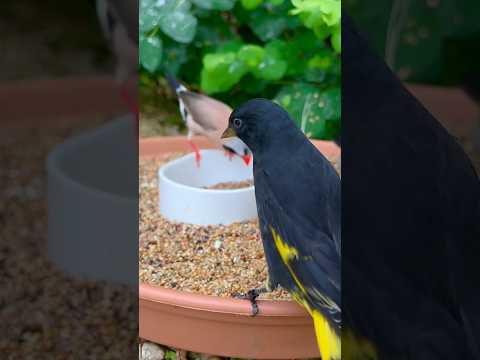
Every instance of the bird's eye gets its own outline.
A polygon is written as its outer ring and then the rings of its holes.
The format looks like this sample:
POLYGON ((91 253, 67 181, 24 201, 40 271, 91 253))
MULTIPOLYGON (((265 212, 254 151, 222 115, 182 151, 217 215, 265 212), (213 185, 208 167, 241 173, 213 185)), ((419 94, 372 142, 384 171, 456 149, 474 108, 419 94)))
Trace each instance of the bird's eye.
POLYGON ((238 118, 235 118, 233 121, 233 123, 234 127, 238 129, 239 128, 242 126, 242 120, 238 118))

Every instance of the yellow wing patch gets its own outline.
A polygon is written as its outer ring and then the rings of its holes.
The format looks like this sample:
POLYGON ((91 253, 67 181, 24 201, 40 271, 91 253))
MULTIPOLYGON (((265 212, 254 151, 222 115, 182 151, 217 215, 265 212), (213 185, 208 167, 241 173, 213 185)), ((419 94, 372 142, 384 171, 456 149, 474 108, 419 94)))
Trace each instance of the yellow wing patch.
POLYGON ((302 292, 302 293, 306 294, 306 291, 302 283, 301 283, 292 269, 290 264, 291 260, 298 258, 298 252, 295 248, 291 247, 283 241, 280 235, 270 226, 270 230, 271 230, 274 242, 283 262, 287 267, 297 286, 302 292))
MULTIPOLYGON (((293 298, 300 304, 305 307, 312 317, 317 340, 317 342, 322 360, 341 360, 341 340, 326 318, 318 311, 311 308, 302 295, 306 295, 307 293, 306 289, 296 276, 291 267, 290 263, 293 259, 297 259, 299 256, 298 250, 290 246, 284 242, 279 234, 270 226, 274 242, 282 260, 288 269, 298 288, 302 294, 296 293, 292 294, 293 298)), ((327 299, 331 302, 332 301, 323 295, 323 299, 327 299)), ((325 300, 327 304, 329 302, 325 300)))
POLYGON ((279 234, 270 226, 270 230, 271 230, 275 245, 276 245, 277 249, 279 252, 283 262, 287 264, 293 259, 298 257, 298 252, 295 248, 291 247, 283 241, 279 234))

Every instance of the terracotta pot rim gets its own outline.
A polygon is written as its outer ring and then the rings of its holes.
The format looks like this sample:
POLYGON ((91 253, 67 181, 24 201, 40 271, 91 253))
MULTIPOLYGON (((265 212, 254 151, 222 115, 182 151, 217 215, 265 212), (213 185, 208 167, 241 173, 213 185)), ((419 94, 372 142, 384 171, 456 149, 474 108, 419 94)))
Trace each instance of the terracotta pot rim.
MULTIPOLYGON (((204 312, 225 314, 232 315, 241 315, 250 317, 252 309, 251 305, 247 300, 200 294, 165 288, 144 283, 140 283, 139 288, 139 298, 146 302, 157 303, 204 312)), ((258 300, 259 310, 258 317, 296 317, 309 319, 308 313, 294 301, 282 300, 258 300)))

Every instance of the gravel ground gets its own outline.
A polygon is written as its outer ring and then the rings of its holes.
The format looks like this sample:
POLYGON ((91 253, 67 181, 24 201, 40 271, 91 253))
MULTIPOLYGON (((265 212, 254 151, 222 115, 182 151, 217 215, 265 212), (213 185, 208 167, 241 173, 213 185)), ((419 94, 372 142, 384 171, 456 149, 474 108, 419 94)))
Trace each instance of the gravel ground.
MULTIPOLYGON (((167 221, 158 214, 158 196, 157 173, 159 167, 168 161, 181 155, 172 153, 169 157, 141 159, 139 172, 140 180, 140 248, 139 252, 140 270, 140 281, 151 284, 184 291, 226 297, 231 297, 265 285, 268 273, 258 226, 257 220, 224 226, 211 226, 205 227, 167 221)), ((271 293, 262 294, 261 298, 281 300, 290 300, 290 295, 281 288, 271 293)))
POLYGON ((138 312, 137 294, 122 286, 115 286, 100 282, 79 281, 66 276, 49 261, 46 255, 47 231, 45 158, 51 148, 77 130, 66 128, 51 130, 22 130, 0 134, 0 223, 0 326, 0 358, 11 360, 36 359, 131 359, 136 357, 138 312))

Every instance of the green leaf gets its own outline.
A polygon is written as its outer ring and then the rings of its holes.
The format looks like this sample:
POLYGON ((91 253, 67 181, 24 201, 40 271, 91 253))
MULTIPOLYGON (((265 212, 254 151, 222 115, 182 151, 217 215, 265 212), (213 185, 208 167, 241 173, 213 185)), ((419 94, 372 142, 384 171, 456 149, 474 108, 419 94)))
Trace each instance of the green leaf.
POLYGON ((327 69, 332 66, 333 62, 333 58, 331 54, 327 51, 323 50, 325 51, 321 51, 317 54, 308 61, 308 68, 319 68, 324 70, 327 69))
POLYGON ((314 34, 319 38, 319 39, 324 40, 330 36, 331 36, 333 31, 332 29, 333 28, 328 26, 324 23, 321 23, 313 27, 314 34))
POLYGON ((186 44, 180 44, 169 39, 170 38, 165 38, 163 42, 163 49, 162 64, 164 68, 169 70, 168 71, 176 76, 181 66, 189 61, 188 48, 186 44))
POLYGON ((326 48, 324 43, 310 31, 306 31, 298 34, 291 40, 286 43, 286 49, 282 52, 284 55, 288 64, 287 76, 288 75, 294 76, 303 74, 307 66, 307 62, 313 56, 326 48))
POLYGON ((276 39, 266 44, 265 50, 270 53, 275 53, 277 57, 278 56, 284 58, 284 55, 287 50, 287 44, 284 40, 276 39))
POLYGON ((248 14, 248 18, 245 21, 259 39, 265 42, 276 38, 287 29, 291 29, 298 26, 298 19, 288 15, 288 11, 292 8, 288 1, 277 6, 271 6, 270 4, 262 6, 248 14))
POLYGON ((288 26, 287 20, 283 17, 275 17, 277 18, 269 17, 259 17, 258 19, 254 19, 255 23, 252 23, 252 29, 257 36, 264 42, 272 39, 276 38, 286 30, 288 26))
POLYGON ((162 16, 168 16, 173 12, 189 12, 191 8, 191 2, 188 0, 153 0, 155 5, 156 6, 162 9, 162 16))
POLYGON ((302 19, 307 27, 312 28, 324 22, 328 26, 334 26, 340 23, 341 15, 341 0, 291 0, 293 5, 295 8, 290 13, 294 15, 301 15, 302 19))
POLYGON ((235 0, 189 0, 193 3, 199 7, 204 9, 211 10, 217 10, 224 11, 231 10, 235 4, 235 0))
POLYGON ((337 87, 325 90, 319 88, 312 85, 300 83, 283 87, 277 95, 274 100, 287 110, 296 123, 299 128, 302 129, 307 136, 318 139, 326 139, 331 140, 338 136, 341 106, 340 103, 340 88, 337 87))
POLYGON ((341 53, 341 26, 337 26, 334 31, 332 35, 331 42, 332 46, 336 52, 337 53, 341 53))
POLYGON ((265 50, 261 47, 257 45, 244 45, 238 53, 238 58, 246 64, 249 68, 253 68, 257 67, 265 56, 265 50))
POLYGON ((263 3, 263 0, 241 0, 242 7, 248 10, 252 10, 257 8, 257 7, 263 3))
POLYGON ((340 87, 335 87, 326 90, 322 92, 318 100, 319 116, 327 120, 334 121, 339 121, 341 114, 341 92, 340 87))
POLYGON ((162 41, 159 36, 144 36, 140 35, 140 62, 143 67, 148 71, 152 73, 156 72, 159 68, 162 60, 162 41))
POLYGON ((267 80, 273 81, 281 79, 285 75, 287 68, 287 63, 284 59, 282 54, 279 50, 280 44, 276 42, 274 45, 266 46, 265 49, 265 55, 262 60, 254 70, 253 68, 253 74, 257 77, 262 79, 267 80))
POLYGON ((139 26, 140 32, 144 33, 148 32, 152 30, 159 25, 159 23, 162 11, 161 9, 155 6, 155 2, 152 0, 143 0, 140 2, 139 21, 139 26))
POLYGON ((204 67, 201 73, 201 86, 202 90, 209 94, 227 91, 234 85, 240 81, 240 80, 248 71, 247 67, 243 62, 239 60, 234 52, 227 53, 215 53, 206 55, 203 60, 204 67))
POLYGON ((341 0, 291 0, 295 8, 289 12, 293 15, 298 15, 306 27, 314 31, 315 34, 320 38, 324 39, 332 33, 334 28, 340 24, 341 16, 341 0))
POLYGON ((231 40, 233 41, 228 41, 220 45, 217 50, 217 53, 225 53, 232 52, 237 53, 244 44, 241 41, 237 40, 231 40))
POLYGON ((304 76, 307 81, 321 83, 325 81, 327 74, 332 72, 331 68, 336 65, 335 56, 330 49, 321 49, 316 55, 309 59, 305 68, 304 76))
POLYGON ((194 39, 194 45, 206 52, 210 52, 221 43, 231 40, 236 36, 229 25, 222 17, 217 14, 210 12, 212 15, 205 18, 199 18, 196 35, 194 39))
POLYGON ((187 12, 175 11, 170 14, 160 19, 160 27, 164 33, 176 41, 182 43, 190 43, 193 39, 195 35, 197 23, 197 19, 191 14, 187 12))
POLYGON ((230 52, 228 53, 214 53, 205 55, 204 59, 203 60, 204 67, 208 70, 213 70, 218 67, 219 67, 223 64, 229 64, 234 62, 236 58, 236 54, 234 52, 230 52))
POLYGON ((269 83, 268 81, 256 78, 250 74, 248 74, 240 80, 239 87, 248 95, 252 96, 261 97, 259 96, 265 97, 265 91, 269 83))
POLYGON ((260 63, 258 71, 255 71, 255 75, 262 79, 268 80, 272 81, 279 80, 284 76, 287 70, 287 63, 284 61, 274 57, 270 56, 266 56, 264 61, 260 63))

